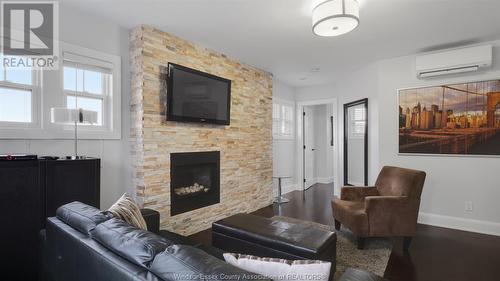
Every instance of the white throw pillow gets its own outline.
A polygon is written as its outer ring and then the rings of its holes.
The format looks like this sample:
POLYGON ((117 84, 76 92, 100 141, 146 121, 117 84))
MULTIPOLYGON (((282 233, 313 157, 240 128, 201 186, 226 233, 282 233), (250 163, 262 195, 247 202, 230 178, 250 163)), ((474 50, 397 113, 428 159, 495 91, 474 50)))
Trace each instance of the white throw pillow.
POLYGON ((331 263, 329 262, 313 260, 297 260, 293 261, 289 260, 272 258, 263 258, 249 255, 245 255, 230 253, 224 253, 223 255, 226 262, 234 266, 247 271, 265 276, 273 280, 305 280, 328 281, 331 267, 331 263))
POLYGON ((107 210, 114 215, 113 216, 122 220, 126 222, 131 225, 141 229, 148 230, 147 225, 140 211, 140 209, 133 198, 126 193, 107 210))

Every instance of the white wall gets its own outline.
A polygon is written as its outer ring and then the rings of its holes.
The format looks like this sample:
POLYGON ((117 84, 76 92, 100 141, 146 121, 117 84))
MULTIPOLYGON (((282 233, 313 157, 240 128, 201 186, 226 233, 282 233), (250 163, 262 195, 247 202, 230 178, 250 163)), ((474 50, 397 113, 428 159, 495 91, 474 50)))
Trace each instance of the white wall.
MULTIPOLYGON (((60 40, 65 42, 111 54, 121 56, 122 71, 121 75, 122 83, 122 140, 83 140, 79 142, 79 154, 88 156, 101 158, 101 208, 107 208, 125 192, 132 192, 129 144, 130 120, 129 106, 130 100, 129 41, 129 31, 115 24, 80 11, 74 10, 60 3, 60 40)), ((41 155, 50 155, 61 156, 73 154, 73 140, 0 140, 0 154, 11 153, 28 153, 41 155)))
POLYGON ((398 111, 397 88, 429 86, 459 82, 477 81, 500 78, 500 42, 495 42, 494 55, 494 68, 488 72, 451 78, 435 79, 428 81, 416 80, 415 65, 415 56, 402 57, 380 62, 378 75, 379 83, 379 100, 381 107, 388 110, 380 110, 380 123, 384 125, 379 127, 380 143, 380 165, 395 165, 423 170, 427 172, 427 177, 422 199, 420 221, 427 223, 489 233, 500 234, 500 205, 497 200, 500 196, 500 157, 449 157, 427 156, 406 156, 398 155, 398 140, 397 136, 398 126, 398 111), (473 201, 473 212, 468 212, 464 210, 465 201, 473 201))
MULTIPOLYGON (((273 139, 273 175, 283 175, 292 176, 292 178, 283 180, 282 185, 283 189, 283 193, 286 193, 296 189, 297 185, 296 164, 296 157, 295 153, 296 139, 273 139)), ((273 98, 289 101, 295 104, 295 94, 294 89, 279 81, 274 78, 273 85, 273 98)), ((274 182, 274 190, 276 193, 277 187, 277 179, 274 182)))
MULTIPOLYGON (((381 167, 385 165, 393 165, 423 170, 428 173, 422 197, 419 221, 423 223, 478 232, 500 235, 500 208, 498 202, 500 195, 500 157, 449 157, 427 156, 408 156, 398 155, 398 113, 397 88, 416 87, 500 78, 500 41, 494 43, 494 67, 491 71, 427 81, 417 79, 415 71, 415 55, 385 60, 369 65, 357 71, 338 78, 334 84, 296 89, 296 99, 302 101, 337 97, 339 101, 339 112, 338 121, 340 146, 342 146, 343 134, 343 104, 362 98, 369 97, 369 184, 373 184, 381 167), (473 212, 464 211, 465 201, 473 201, 473 212)), ((342 167, 339 167, 339 175, 343 174, 342 167)), ((339 160, 343 159, 343 153, 339 153, 339 160)))

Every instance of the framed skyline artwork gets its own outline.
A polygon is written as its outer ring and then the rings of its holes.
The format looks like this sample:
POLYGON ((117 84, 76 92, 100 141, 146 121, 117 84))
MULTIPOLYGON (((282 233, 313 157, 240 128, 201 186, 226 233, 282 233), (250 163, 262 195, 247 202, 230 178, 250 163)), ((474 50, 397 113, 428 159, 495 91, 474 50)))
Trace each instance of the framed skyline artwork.
POLYGON ((457 155, 496 156, 500 156, 500 80, 485 81, 398 90, 399 102, 399 153, 404 154, 457 155))

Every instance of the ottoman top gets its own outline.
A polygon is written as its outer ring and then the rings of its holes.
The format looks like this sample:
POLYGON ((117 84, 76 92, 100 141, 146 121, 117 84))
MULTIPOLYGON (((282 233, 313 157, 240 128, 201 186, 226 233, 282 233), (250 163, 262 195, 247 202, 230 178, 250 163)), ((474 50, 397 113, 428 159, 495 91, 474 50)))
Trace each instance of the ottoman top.
POLYGON ((232 237, 259 244, 274 249, 290 253, 295 253, 304 256, 316 256, 320 254, 333 243, 336 243, 336 235, 334 232, 298 223, 293 223, 277 220, 272 220, 264 217, 247 214, 237 214, 215 222, 212 226, 212 231, 217 232, 232 237))

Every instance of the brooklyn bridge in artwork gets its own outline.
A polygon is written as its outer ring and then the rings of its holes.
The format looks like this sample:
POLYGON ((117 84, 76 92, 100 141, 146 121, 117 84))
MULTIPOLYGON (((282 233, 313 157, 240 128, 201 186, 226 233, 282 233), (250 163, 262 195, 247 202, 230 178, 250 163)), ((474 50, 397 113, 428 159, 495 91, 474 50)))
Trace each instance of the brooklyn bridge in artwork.
POLYGON ((399 90, 399 153, 436 154, 477 155, 500 155, 500 80, 478 82, 399 90))

